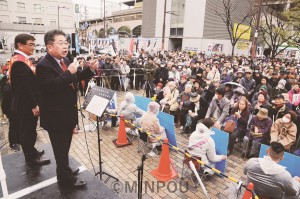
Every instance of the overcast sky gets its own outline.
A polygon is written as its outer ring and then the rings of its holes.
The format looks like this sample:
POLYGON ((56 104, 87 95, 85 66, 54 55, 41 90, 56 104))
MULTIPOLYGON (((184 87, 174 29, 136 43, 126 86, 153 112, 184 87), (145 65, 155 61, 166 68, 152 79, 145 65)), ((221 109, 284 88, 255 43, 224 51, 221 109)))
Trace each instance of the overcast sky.
MULTIPOLYGON (((103 1, 105 0, 74 0, 72 1, 76 4, 80 4, 81 13, 81 17, 82 21, 86 16, 88 20, 89 19, 104 17, 103 16, 103 1), (85 6, 87 11, 85 16, 85 6)), ((123 0, 106 0, 106 12, 107 16, 110 16, 112 11, 119 11, 117 10, 128 8, 128 6, 120 6, 120 2, 125 1, 123 0)))

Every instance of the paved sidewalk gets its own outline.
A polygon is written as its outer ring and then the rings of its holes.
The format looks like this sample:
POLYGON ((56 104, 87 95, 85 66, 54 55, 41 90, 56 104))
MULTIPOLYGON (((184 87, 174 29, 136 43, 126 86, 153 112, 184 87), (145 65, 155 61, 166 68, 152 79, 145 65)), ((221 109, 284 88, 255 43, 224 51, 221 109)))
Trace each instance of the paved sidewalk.
MULTIPOLYGON (((117 177, 122 184, 116 184, 111 180, 106 184, 116 189, 120 189, 122 198, 138 198, 132 194, 128 194, 131 190, 133 183, 137 181, 137 174, 136 169, 141 163, 141 159, 142 153, 138 153, 138 143, 135 139, 133 144, 125 147, 118 148, 113 144, 112 140, 116 138, 118 132, 118 128, 112 128, 108 127, 106 130, 102 130, 100 135, 102 139, 101 146, 102 158, 104 162, 103 167, 105 171, 117 177)), ((145 161, 144 172, 144 177, 145 185, 143 198, 147 199, 151 198, 156 199, 161 198, 168 199, 205 198, 200 187, 194 188, 192 184, 187 177, 181 182, 181 174, 183 155, 175 152, 171 152, 170 156, 175 167, 178 173, 178 178, 171 182, 163 184, 158 182, 149 172, 157 167, 159 162, 159 156, 155 157, 150 157, 145 161), (189 184, 185 185, 187 181, 189 184)), ((80 131, 78 134, 74 134, 70 152, 70 155, 92 172, 99 172, 98 155, 98 148, 97 135, 95 127, 87 112, 83 110, 84 118, 79 113, 80 126, 79 124, 80 131), (86 127, 87 132, 82 132, 83 128, 82 122, 86 127)), ((227 179, 214 176, 208 181, 203 181, 211 198, 236 198, 228 193, 228 188, 238 186, 227 179)), ((227 165, 226 174, 240 180, 244 181, 243 168, 245 161, 239 157, 240 152, 237 152, 238 148, 227 160, 227 165)), ((37 145, 45 144, 50 142, 48 134, 45 130, 38 128, 38 132, 37 145)), ((176 129, 177 145, 182 149, 186 148, 188 141, 188 136, 179 134, 180 129, 176 129)), ((8 139, 7 133, 8 131, 8 124, 4 124, 1 129, 0 136, 2 146, 8 139)), ((1 150, 2 156, 8 154, 13 153, 7 143, 1 150)), ((125 92, 118 92, 118 104, 124 99, 125 92)), ((142 92, 132 91, 135 95, 142 95, 142 92)))

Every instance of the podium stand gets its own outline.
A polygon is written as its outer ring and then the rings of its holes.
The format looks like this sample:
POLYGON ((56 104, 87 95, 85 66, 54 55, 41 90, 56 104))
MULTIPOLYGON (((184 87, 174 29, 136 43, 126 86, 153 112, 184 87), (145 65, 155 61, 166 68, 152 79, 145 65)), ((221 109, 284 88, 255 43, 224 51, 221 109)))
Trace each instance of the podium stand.
POLYGON ((99 171, 95 175, 99 174, 100 178, 101 181, 102 179, 102 175, 104 174, 108 176, 108 178, 106 182, 111 178, 112 178, 118 181, 119 180, 115 177, 107 173, 102 170, 101 146, 100 131, 99 124, 99 120, 102 116, 109 103, 112 99, 115 93, 116 92, 102 87, 97 86, 93 86, 89 91, 86 96, 85 100, 83 104, 83 108, 90 113, 96 115, 96 123, 98 138, 98 143, 99 163, 99 171))

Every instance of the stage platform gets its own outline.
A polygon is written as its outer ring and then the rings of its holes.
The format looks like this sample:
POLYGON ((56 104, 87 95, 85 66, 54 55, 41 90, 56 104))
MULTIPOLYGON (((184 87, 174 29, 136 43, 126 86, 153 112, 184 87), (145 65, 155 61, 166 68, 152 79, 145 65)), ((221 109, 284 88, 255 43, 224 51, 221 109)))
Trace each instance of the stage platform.
MULTIPOLYGON (((9 198, 38 198, 40 199, 45 198, 49 199, 64 198, 80 199, 87 198, 103 198, 116 199, 121 198, 97 177, 82 166, 74 159, 70 156, 70 167, 73 168, 80 167, 80 172, 77 176, 87 181, 87 186, 81 189, 66 188, 58 186, 56 176, 56 164, 53 153, 52 148, 50 144, 38 146, 38 148, 46 150, 44 156, 51 159, 51 164, 39 167, 31 167, 25 164, 23 152, 19 152, 7 155, 2 157, 3 166, 6 176, 6 181, 8 189, 9 198)), ((0 190, 0 198, 3 198, 2 187, 0 190)))

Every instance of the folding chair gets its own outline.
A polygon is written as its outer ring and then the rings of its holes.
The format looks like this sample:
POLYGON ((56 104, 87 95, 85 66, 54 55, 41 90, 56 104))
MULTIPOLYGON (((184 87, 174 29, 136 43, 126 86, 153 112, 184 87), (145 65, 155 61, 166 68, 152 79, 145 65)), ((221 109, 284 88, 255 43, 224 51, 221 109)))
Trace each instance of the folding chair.
MULTIPOLYGON (((193 172, 190 167, 189 162, 190 161, 192 161, 202 181, 203 177, 206 181, 205 173, 204 175, 204 171, 201 167, 201 164, 197 162, 194 158, 201 160, 201 157, 194 156, 190 157, 189 157, 185 155, 184 157, 182 171, 181 179, 184 179, 184 174, 188 173, 189 178, 190 178, 193 183, 193 184, 196 189, 199 183, 198 181, 196 184, 192 176, 193 172)), ((185 152, 187 153, 186 149, 185 152)))
POLYGON ((125 130, 127 134, 127 136, 130 142, 133 142, 134 140, 134 139, 138 138, 138 134, 136 134, 136 128, 134 127, 129 123, 126 123, 125 121, 125 130))
POLYGON ((151 151, 155 151, 153 152, 158 155, 159 153, 157 147, 162 146, 162 143, 160 142, 153 143, 149 142, 148 136, 149 137, 147 133, 139 131, 139 135, 138 148, 138 152, 141 152, 142 149, 144 155, 145 153, 144 146, 147 146, 148 150, 151 149, 151 151))

